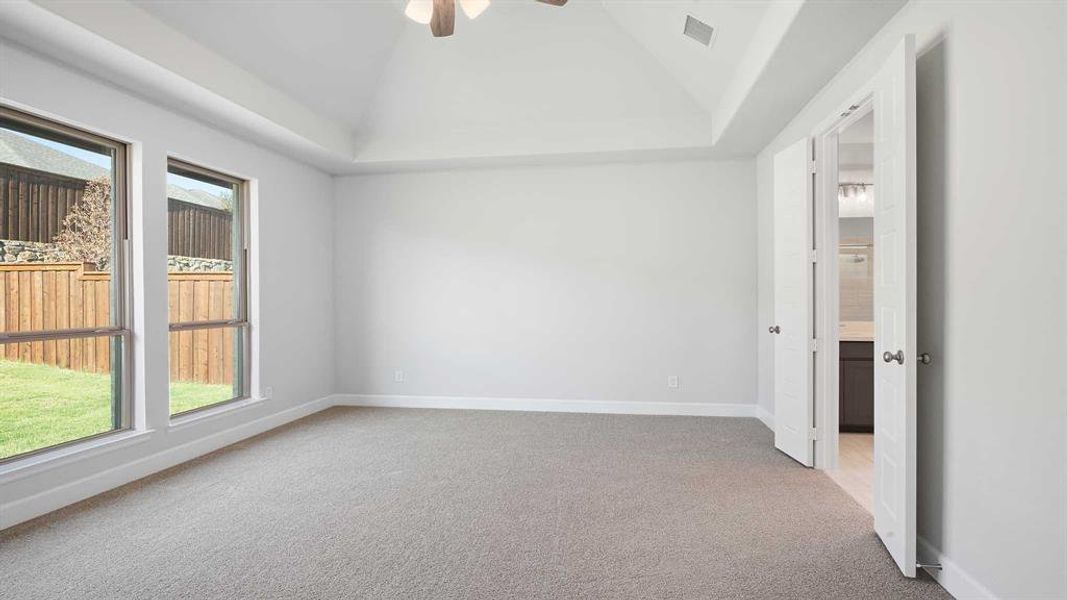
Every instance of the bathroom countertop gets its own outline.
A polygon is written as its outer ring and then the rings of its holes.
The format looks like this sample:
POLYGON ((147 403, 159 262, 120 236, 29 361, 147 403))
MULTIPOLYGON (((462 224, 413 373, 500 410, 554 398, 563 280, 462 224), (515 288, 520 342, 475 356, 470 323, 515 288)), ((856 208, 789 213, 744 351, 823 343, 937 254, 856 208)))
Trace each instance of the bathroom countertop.
POLYGON ((839 337, 840 341, 847 341, 874 342, 874 323, 870 321, 841 321, 840 326, 839 337))

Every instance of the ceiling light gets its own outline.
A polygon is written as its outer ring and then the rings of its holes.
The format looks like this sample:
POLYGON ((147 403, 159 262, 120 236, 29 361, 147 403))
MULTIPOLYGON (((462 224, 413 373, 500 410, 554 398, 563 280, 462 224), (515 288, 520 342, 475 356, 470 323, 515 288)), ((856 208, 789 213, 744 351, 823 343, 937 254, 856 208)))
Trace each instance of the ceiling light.
MULTIPOLYGON (((447 37, 452 35, 454 31, 455 8, 456 0, 408 0, 404 10, 405 15, 412 20, 423 25, 429 24, 433 37, 447 37)), ((461 8, 468 18, 472 20, 476 18, 489 7, 491 0, 458 0, 461 8)), ((536 0, 539 2, 557 7, 564 6, 569 0, 536 0)))
POLYGON ((460 0, 460 6, 468 18, 472 20, 476 18, 486 10, 489 6, 491 0, 460 0))
POLYGON ((407 17, 416 22, 425 25, 431 22, 433 11, 433 0, 409 0, 404 12, 407 17))

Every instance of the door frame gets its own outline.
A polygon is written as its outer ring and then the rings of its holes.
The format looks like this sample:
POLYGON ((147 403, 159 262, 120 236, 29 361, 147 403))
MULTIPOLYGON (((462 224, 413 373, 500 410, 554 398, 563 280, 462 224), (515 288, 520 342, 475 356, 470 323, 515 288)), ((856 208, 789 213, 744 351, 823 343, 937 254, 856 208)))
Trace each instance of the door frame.
MULTIPOLYGON (((902 189, 885 188, 881 203, 903 194, 903 215, 881 208, 876 195, 875 230, 878 236, 880 218, 903 219, 905 263, 902 284, 916 286, 914 234, 917 195, 915 179, 916 155, 914 36, 907 33, 872 76, 814 129, 816 182, 813 202, 816 267, 813 284, 813 327, 816 337, 815 381, 812 408, 820 428, 816 431, 815 468, 834 468, 838 461, 839 314, 838 239, 838 190, 837 139, 842 128, 873 110, 892 110, 892 144, 903 142, 903 148, 888 148, 901 156, 903 173, 893 170, 890 182, 879 176, 879 154, 885 155, 886 149, 875 148, 875 180, 891 186, 902 175, 902 189)), ((890 443, 887 469, 901 481, 887 481, 892 496, 879 497, 879 481, 875 480, 875 505, 871 507, 876 533, 905 577, 914 577, 917 569, 935 565, 918 565, 916 514, 918 509, 916 468, 917 458, 916 434, 917 422, 915 381, 918 371, 904 372, 903 403, 894 402, 890 409, 904 411, 903 431, 894 418, 899 415, 881 415, 890 422, 879 419, 879 386, 875 390, 875 474, 883 457, 879 452, 879 430, 894 429, 883 433, 882 444, 890 443), (902 467, 892 464, 894 459, 903 459, 902 467), (901 528, 899 539, 890 539, 901 528), (895 434, 903 438, 884 439, 895 434), (894 515, 894 508, 904 512, 894 515)), ((896 311, 904 310, 904 340, 893 339, 914 358, 924 356, 915 349, 915 305, 917 289, 903 289, 903 308, 899 297, 888 300, 897 302, 896 311)), ((877 135, 880 121, 885 129, 887 114, 875 114, 877 135)), ((901 334, 897 327, 882 332, 898 339, 901 334)), ((875 344, 887 342, 876 330, 875 344)), ((884 265, 887 252, 876 249, 884 265)), ((893 359, 886 350, 885 363, 893 359)), ((890 388, 887 393, 901 392, 890 388)))
POLYGON ((837 470, 839 462, 839 350, 840 327, 839 276, 837 263, 839 241, 838 214, 838 138, 840 132, 872 111, 874 102, 872 85, 867 83, 853 95, 853 100, 845 103, 817 127, 814 134, 815 176, 813 207, 813 229, 816 253, 813 287, 813 331, 817 346, 814 361, 813 411, 817 433, 814 450, 814 468, 824 470, 837 470))

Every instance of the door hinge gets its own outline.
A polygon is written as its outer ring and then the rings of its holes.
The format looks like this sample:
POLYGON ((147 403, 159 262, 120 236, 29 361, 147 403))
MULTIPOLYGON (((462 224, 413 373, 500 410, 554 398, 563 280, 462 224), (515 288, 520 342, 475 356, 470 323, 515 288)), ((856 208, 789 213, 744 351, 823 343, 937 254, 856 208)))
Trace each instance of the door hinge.
POLYGON ((818 351, 818 347, 817 338, 812 338, 809 345, 812 352, 816 352, 818 351))
POLYGON ((816 263, 817 261, 817 250, 812 248, 809 252, 809 259, 811 263, 816 263))
POLYGON ((810 174, 814 174, 817 173, 817 161, 813 159, 809 164, 810 174))
POLYGON ((813 441, 817 441, 818 439, 818 429, 815 427, 811 427, 809 430, 809 440, 813 441))

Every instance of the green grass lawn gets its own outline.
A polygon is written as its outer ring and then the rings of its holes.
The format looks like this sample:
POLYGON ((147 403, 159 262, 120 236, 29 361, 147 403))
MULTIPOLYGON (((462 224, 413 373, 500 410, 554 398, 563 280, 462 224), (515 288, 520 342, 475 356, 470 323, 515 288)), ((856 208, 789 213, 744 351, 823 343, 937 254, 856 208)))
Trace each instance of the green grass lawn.
MULTIPOLYGON (((111 430, 111 381, 109 375, 78 372, 50 366, 0 360, 0 459, 17 454, 105 432, 111 430)), ((171 383, 170 402, 172 414, 229 399, 233 395, 230 385, 215 385, 186 382, 171 383)))

